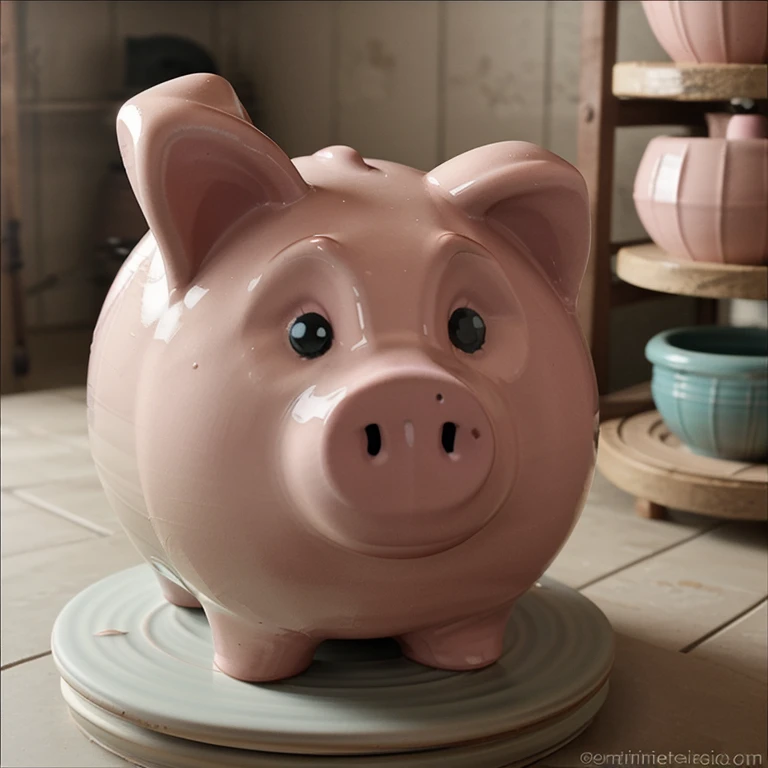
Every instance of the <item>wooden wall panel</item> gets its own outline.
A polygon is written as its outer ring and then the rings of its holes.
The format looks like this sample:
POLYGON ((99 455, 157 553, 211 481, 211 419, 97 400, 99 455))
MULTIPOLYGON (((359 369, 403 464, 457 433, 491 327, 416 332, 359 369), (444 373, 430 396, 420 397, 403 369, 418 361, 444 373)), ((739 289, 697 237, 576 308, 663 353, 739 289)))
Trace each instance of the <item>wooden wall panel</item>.
POLYGON ((20 4, 23 18, 21 27, 23 59, 21 70, 21 99, 57 100, 106 98, 113 92, 116 85, 116 74, 112 65, 114 58, 112 43, 109 3, 92 0, 31 0, 20 4))
MULTIPOLYGON (((39 115, 24 113, 19 117, 20 131, 19 153, 22 219, 20 232, 25 286, 32 286, 43 277, 44 264, 40 254, 40 193, 41 177, 39 172, 40 150, 40 132, 41 128, 39 115)), ((45 315, 45 295, 30 295, 25 302, 26 321, 30 328, 43 324, 45 315)))
POLYGON ((240 52, 238 44, 240 36, 240 10, 243 3, 239 0, 213 0, 213 17, 212 50, 223 71, 227 73, 241 69, 240 52))
POLYGON ((428 170, 438 164, 438 45, 439 23, 437 2, 420 0, 399 2, 341 2, 338 6, 338 118, 338 140, 355 148, 365 156, 387 159, 428 170))
POLYGON ((579 92, 580 31, 582 3, 577 0, 551 0, 548 37, 551 41, 550 54, 549 81, 546 85, 546 97, 549 105, 546 111, 545 146, 573 164, 577 157, 577 128, 579 92))
POLYGON ((459 1, 445 3, 446 23, 444 44, 446 73, 445 108, 445 155, 449 157, 479 145, 504 140, 522 140, 541 143, 544 135, 544 99, 547 62, 546 27, 547 3, 537 1, 491 2, 474 0, 469 2, 459 1))
POLYGON ((309 154, 332 143, 332 116, 334 108, 332 65, 334 54, 334 4, 326 0, 299 0, 288 2, 265 0, 246 0, 238 4, 238 41, 239 59, 246 74, 252 79, 259 108, 253 118, 258 127, 269 135, 291 156, 309 154))
POLYGON ((208 0, 197 0, 193 2, 179 2, 175 0, 116 0, 113 4, 117 51, 120 64, 120 81, 122 83, 124 39, 130 36, 139 36, 159 34, 169 34, 181 36, 197 42, 210 54, 214 54, 218 40, 218 12, 216 3, 208 0))
POLYGON ((43 255, 44 269, 41 274, 54 273, 65 275, 82 264, 83 269, 63 279, 61 283, 44 294, 44 314, 41 324, 54 326, 90 324, 99 310, 95 303, 95 288, 90 278, 96 258, 95 221, 99 211, 99 191, 110 162, 119 158, 113 127, 105 119, 91 113, 41 114, 40 173, 40 230, 39 253, 43 255))
MULTIPOLYGON (((110 155, 105 138, 108 134, 98 111, 84 112, 77 116, 44 111, 51 102, 104 100, 114 95, 119 81, 116 70, 109 3, 65 0, 34 0, 20 5, 22 11, 19 35, 22 98, 31 107, 22 111, 22 181, 24 200, 22 227, 26 284, 31 285, 51 274, 63 274, 89 254, 85 238, 90 229, 92 210, 95 200, 92 190, 99 174, 105 172, 110 155)), ((91 322, 94 311, 90 284, 79 274, 40 294, 28 297, 29 327, 66 325, 91 322)))

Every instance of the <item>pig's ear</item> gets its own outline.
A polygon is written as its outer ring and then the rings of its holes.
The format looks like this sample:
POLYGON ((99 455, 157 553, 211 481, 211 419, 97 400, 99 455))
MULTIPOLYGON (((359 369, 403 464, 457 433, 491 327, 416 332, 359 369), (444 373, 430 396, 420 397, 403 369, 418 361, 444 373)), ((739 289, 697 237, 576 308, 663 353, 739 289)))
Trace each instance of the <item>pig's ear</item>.
POLYGON ((290 160, 280 148, 253 126, 230 85, 222 78, 207 74, 195 74, 176 79, 151 88, 128 101, 120 110, 117 120, 118 141, 131 186, 162 253, 171 289, 183 287, 191 281, 216 240, 247 212, 261 206, 282 207, 303 197, 309 189, 290 160))
POLYGON ((502 142, 472 150, 444 163, 427 175, 428 184, 470 216, 485 219, 507 238, 519 242, 541 266, 555 289, 570 310, 574 309, 579 289, 586 267, 590 243, 590 215, 587 189, 581 174, 570 164, 550 152, 525 142, 502 142))

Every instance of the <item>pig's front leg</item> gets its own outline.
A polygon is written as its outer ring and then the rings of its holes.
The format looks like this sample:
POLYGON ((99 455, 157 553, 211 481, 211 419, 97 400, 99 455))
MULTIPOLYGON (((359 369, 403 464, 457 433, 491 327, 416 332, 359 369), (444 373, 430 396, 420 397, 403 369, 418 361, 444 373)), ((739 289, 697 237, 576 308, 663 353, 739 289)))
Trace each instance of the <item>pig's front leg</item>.
POLYGON ((155 575, 161 588, 162 593, 167 601, 176 606, 188 608, 200 608, 201 604, 190 592, 161 574, 156 572, 155 575))
POLYGON ((263 624, 246 623, 209 605, 203 605, 212 631, 215 655, 214 662, 217 668, 229 676, 248 682, 267 682, 294 676, 305 670, 310 664, 319 641, 310 638, 303 634, 270 628, 263 624))
POLYGON ((505 608, 480 616, 471 617, 451 624, 434 627, 403 635, 397 639, 405 656, 427 666, 450 670, 465 670, 478 669, 489 665, 498 660, 502 652, 505 629, 513 606, 506 606, 505 608))

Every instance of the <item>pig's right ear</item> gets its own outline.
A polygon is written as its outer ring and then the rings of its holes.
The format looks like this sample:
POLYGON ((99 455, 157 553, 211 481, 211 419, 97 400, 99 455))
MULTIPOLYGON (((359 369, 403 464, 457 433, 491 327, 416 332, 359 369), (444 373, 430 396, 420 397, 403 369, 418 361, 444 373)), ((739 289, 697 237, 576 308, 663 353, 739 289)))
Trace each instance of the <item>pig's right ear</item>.
POLYGON ((473 218, 483 219, 505 236, 520 244, 542 268, 550 283, 570 311, 575 310, 580 285, 586 269, 590 246, 590 220, 588 195, 585 181, 577 169, 551 152, 525 142, 507 141, 473 149, 442 164, 426 176, 429 187, 473 218))
POLYGON ((253 126, 229 83, 220 77, 208 74, 193 74, 158 85, 129 100, 120 110, 117 120, 118 142, 131 186, 163 256, 170 289, 183 288, 191 281, 214 243, 245 213, 262 206, 282 207, 301 199, 310 190, 290 160, 278 146, 253 126))

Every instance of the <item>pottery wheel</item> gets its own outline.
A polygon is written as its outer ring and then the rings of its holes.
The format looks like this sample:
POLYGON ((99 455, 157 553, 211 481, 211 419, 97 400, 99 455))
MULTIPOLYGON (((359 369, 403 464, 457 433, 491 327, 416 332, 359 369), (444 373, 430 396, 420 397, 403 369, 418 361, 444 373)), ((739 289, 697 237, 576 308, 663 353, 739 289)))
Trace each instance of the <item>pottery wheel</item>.
POLYGON ((373 766, 412 766, 416 768, 498 768, 528 764, 559 748, 587 727, 606 698, 613 655, 613 632, 601 611, 580 594, 546 578, 519 600, 507 629, 504 654, 499 662, 483 670, 460 672, 434 670, 405 659, 393 641, 329 641, 320 646, 309 669, 301 675, 279 683, 251 684, 235 680, 213 668, 211 633, 203 611, 174 607, 163 599, 149 566, 143 565, 110 576, 81 592, 63 609, 53 629, 53 657, 62 676, 62 691, 77 725, 99 745, 145 768, 208 768, 230 766, 241 768, 369 768, 373 766))

